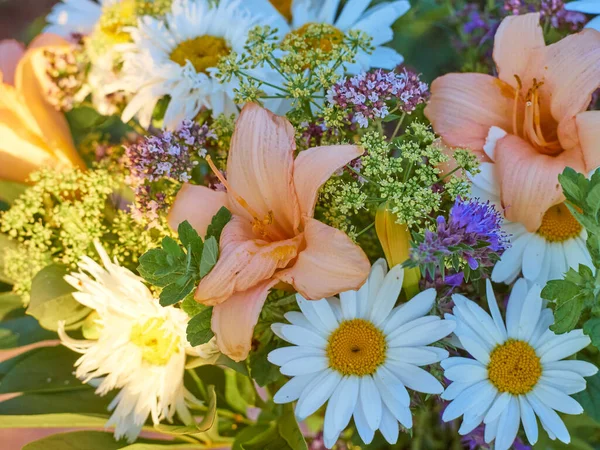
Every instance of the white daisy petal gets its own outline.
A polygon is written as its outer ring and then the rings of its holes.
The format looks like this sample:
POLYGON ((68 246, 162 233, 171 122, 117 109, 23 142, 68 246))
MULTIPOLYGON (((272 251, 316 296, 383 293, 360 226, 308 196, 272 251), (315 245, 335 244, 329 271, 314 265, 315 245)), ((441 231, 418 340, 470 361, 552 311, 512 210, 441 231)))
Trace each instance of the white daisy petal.
POLYGON ((534 411, 529 403, 526 398, 526 396, 521 395, 517 397, 519 402, 520 412, 521 418, 526 435, 528 440, 531 445, 533 445, 537 442, 538 438, 538 429, 537 422, 534 411))
POLYGON ((302 312, 306 317, 307 319, 316 329, 321 330, 326 334, 336 328, 338 324, 332 311, 326 299, 324 299, 313 301, 304 299, 300 294, 296 294, 297 302, 302 312))
POLYGON ((303 420, 320 408, 331 396, 343 377, 337 372, 329 369, 323 372, 306 386, 299 398, 295 412, 298 420, 303 420))
POLYGON ((516 266, 520 272, 522 256, 525 248, 531 238, 531 234, 526 233, 520 236, 513 241, 511 247, 504 252, 499 262, 497 262, 492 271, 492 281, 497 282, 505 282, 509 280, 511 274, 515 269, 516 266))
POLYGON ((575 400, 554 387, 540 383, 533 389, 534 390, 530 393, 547 406, 562 413, 575 415, 583 413, 583 409, 579 403, 575 400))
POLYGON ((383 398, 384 398, 390 395, 398 400, 402 406, 410 406, 410 397, 402 381, 389 369, 382 365, 373 375, 373 379, 383 398))
POLYGON ((370 313, 369 319, 377 326, 382 324, 392 310, 397 300, 401 290, 404 277, 404 269, 400 264, 392 268, 386 275, 380 288, 370 313))
POLYGON ((433 364, 448 357, 448 351, 441 349, 442 353, 431 350, 434 347, 396 347, 388 350, 388 357, 393 360, 419 366, 433 364))
POLYGON ((541 311, 540 316, 531 337, 529 341, 530 345, 534 348, 536 348, 543 342, 540 340, 549 329, 550 325, 554 324, 554 319, 553 312, 549 309, 546 308, 541 311))
POLYGON ((470 365, 465 364, 449 368, 445 371, 444 376, 450 380, 454 381, 465 382, 472 382, 479 381, 487 379, 488 375, 487 368, 478 363, 470 365))
POLYGON ((367 422, 366 414, 364 413, 363 408, 364 405, 359 400, 359 404, 354 413, 354 421, 360 437, 363 442, 367 445, 371 443, 374 437, 374 430, 371 429, 367 422))
POLYGON ((326 369, 329 365, 329 359, 324 355, 317 356, 307 356, 292 360, 286 363, 280 368, 280 372, 284 375, 289 376, 293 376, 302 375, 315 372, 320 372, 326 369))
POLYGON ((523 275, 526 279, 535 280, 539 275, 542 265, 541 263, 544 259, 546 248, 546 240, 542 237, 534 233, 525 248, 523 256, 522 269, 523 275))
POLYGON ((582 391, 586 389, 586 380, 580 375, 571 371, 553 370, 544 370, 539 382, 544 383, 562 391, 566 394, 569 395, 582 391))
POLYGON ((297 400, 300 396, 308 384, 310 383, 320 375, 318 372, 304 375, 297 376, 289 380, 285 385, 280 388, 274 396, 273 401, 277 404, 282 404, 297 400))
POLYGON ((463 336, 459 338, 461 343, 465 349, 467 351, 481 363, 484 364, 489 364, 490 358, 488 350, 480 344, 477 340, 469 338, 468 336, 463 336))
POLYGON ((346 4, 336 21, 336 26, 340 29, 344 29, 348 28, 356 22, 364 12, 370 4, 370 0, 349 0, 346 4))
POLYGON ((441 394, 444 389, 440 382, 432 375, 428 372, 416 366, 409 364, 393 361, 389 361, 387 365, 402 382, 406 386, 416 391, 431 394, 441 394))
POLYGON ((477 400, 477 394, 489 384, 485 379, 474 384, 459 394, 446 408, 443 413, 442 418, 446 423, 453 420, 464 414, 466 410, 472 406, 477 400))
POLYGON ((440 318, 436 316, 424 316, 426 317, 421 317, 404 324, 392 331, 387 335, 388 342, 390 342, 399 336, 406 334, 411 334, 413 329, 417 329, 422 326, 435 322, 439 322, 440 318))
POLYGON ((452 382, 445 390, 441 397, 443 399, 448 401, 453 400, 462 392, 466 389, 474 385, 476 382, 452 382))
POLYGON ((303 313, 296 311, 289 311, 284 314, 285 319, 289 321, 291 324, 299 326, 307 329, 326 338, 327 334, 321 329, 314 326, 306 317, 303 313))
POLYGON ((567 357, 579 351, 588 346, 591 342, 590 338, 582 333, 581 330, 574 330, 561 336, 565 336, 568 334, 572 336, 569 338, 565 338, 562 342, 558 342, 554 347, 545 349, 543 351, 539 350, 540 360, 543 363, 556 361, 567 357))
POLYGON ((380 428, 380 430, 383 436, 389 444, 393 445, 396 444, 399 435, 399 431, 398 422, 388 408, 384 404, 380 428))
POLYGON ((430 311, 435 303, 436 295, 435 289, 430 288, 418 294, 407 302, 394 309, 387 320, 384 325, 384 332, 387 334, 395 330, 399 327, 418 318, 422 317, 430 311))
POLYGON ((357 295, 358 295, 356 291, 348 291, 340 293, 340 303, 341 303, 343 319, 348 321, 357 317, 357 295))
POLYGON ((294 325, 284 325, 280 328, 280 332, 286 341, 296 345, 309 346, 320 348, 324 348, 327 346, 327 342, 324 338, 313 332, 305 328, 294 325))
POLYGON ((290 347, 282 347, 271 351, 268 355, 268 361, 276 365, 281 366, 293 360, 310 356, 325 356, 324 350, 311 347, 288 346, 290 347))
POLYGON ((543 364, 545 370, 560 370, 571 371, 585 377, 593 376, 598 372, 598 368, 594 365, 590 363, 585 361, 575 360, 566 360, 562 361, 556 361, 543 364))
POLYGON ((527 282, 523 279, 519 279, 513 287, 510 295, 506 312, 506 324, 508 337, 513 338, 518 338, 518 329, 524 302, 528 291, 527 282))
POLYGON ((508 450, 512 445, 517 435, 520 423, 520 410, 516 397, 511 397, 508 405, 504 410, 499 419, 498 428, 495 443, 495 450, 508 450))
POLYGON ((465 364, 468 365, 478 364, 477 360, 471 359, 473 358, 457 357, 451 357, 441 361, 440 365, 445 369, 448 369, 452 367, 465 364))
POLYGON ((542 289, 539 285, 535 284, 531 288, 525 298, 522 309, 518 327, 517 335, 518 339, 528 341, 534 331, 540 315, 542 306, 542 300, 540 294, 542 289))
POLYGON ((486 293, 488 305, 491 315, 495 324, 504 341, 507 337, 506 327, 502 318, 495 295, 493 291, 491 282, 488 278, 486 281, 486 293))
POLYGON ((542 423, 545 429, 553 434, 561 441, 567 444, 570 442, 570 435, 564 423, 555 411, 545 405, 530 393, 526 395, 527 400, 542 423))
POLYGON ((371 376, 360 377, 360 386, 359 395, 363 410, 365 414, 367 423, 371 430, 378 430, 382 416, 382 402, 380 394, 374 381, 371 376))
POLYGON ((503 412, 508 406, 510 400, 513 396, 507 392, 504 392, 499 395, 491 406, 484 418, 484 423, 489 423, 498 420, 500 416, 503 412))
POLYGON ((499 423, 499 418, 498 420, 491 422, 485 426, 484 433, 484 438, 485 442, 489 444, 490 443, 494 440, 497 434, 499 423))
POLYGON ((400 334, 389 341, 390 347, 401 346, 401 347, 414 346, 419 346, 428 345, 441 339, 453 332, 456 325, 453 321, 443 320, 438 320, 415 328, 409 333, 404 333, 400 334))

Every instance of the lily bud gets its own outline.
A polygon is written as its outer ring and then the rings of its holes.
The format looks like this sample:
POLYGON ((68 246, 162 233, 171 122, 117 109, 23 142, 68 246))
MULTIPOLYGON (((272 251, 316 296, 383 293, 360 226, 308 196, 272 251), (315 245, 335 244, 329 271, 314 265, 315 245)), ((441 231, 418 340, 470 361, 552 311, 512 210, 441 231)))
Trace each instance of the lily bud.
MULTIPOLYGON (((403 224, 396 223, 396 216, 388 207, 387 203, 381 203, 376 214, 375 223, 376 233, 381 244, 387 261, 390 268, 403 263, 409 259, 410 241, 411 236, 407 226, 403 224)), ((411 298, 419 292, 418 286, 420 278, 420 273, 419 268, 404 269, 404 279, 403 286, 408 298, 411 298)))

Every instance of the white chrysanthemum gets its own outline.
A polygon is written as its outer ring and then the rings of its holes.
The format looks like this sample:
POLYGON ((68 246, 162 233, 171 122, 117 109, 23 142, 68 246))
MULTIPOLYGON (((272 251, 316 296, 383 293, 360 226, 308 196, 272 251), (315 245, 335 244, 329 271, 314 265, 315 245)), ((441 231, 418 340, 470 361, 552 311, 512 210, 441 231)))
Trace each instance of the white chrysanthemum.
POLYGON ((75 34, 89 35, 93 32, 102 14, 102 8, 106 5, 112 5, 119 0, 101 0, 97 1, 91 0, 63 0, 54 6, 46 18, 48 24, 44 31, 50 33, 56 34, 67 38, 75 34))
POLYGON ((575 1, 572 1, 565 4, 565 9, 571 11, 575 11, 583 13, 598 16, 591 20, 586 24, 586 28, 593 28, 600 31, 600 0, 579 0, 575 1))
POLYGON ((400 265, 387 272, 385 260, 379 260, 372 268, 368 280, 359 291, 349 291, 340 294, 340 299, 332 298, 309 302, 297 294, 297 300, 302 312, 287 312, 284 317, 292 324, 273 324, 273 330, 279 337, 295 345, 274 350, 268 356, 269 361, 281 367, 281 373, 293 377, 274 396, 275 403, 285 403, 298 400, 295 411, 298 419, 303 420, 328 401, 324 425, 324 440, 327 447, 332 447, 353 416, 358 431, 365 444, 372 441, 375 431, 379 429, 389 443, 396 443, 399 432, 398 421, 407 428, 412 428, 409 394, 406 387, 423 393, 438 394, 444 390, 438 380, 426 371, 418 367, 439 362, 448 356, 447 350, 429 345, 447 336, 454 328, 454 322, 443 320, 436 316, 426 315, 434 305, 436 294, 434 288, 422 292, 406 303, 394 308, 403 282, 404 272, 400 265))
POLYGON ((106 426, 115 426, 115 437, 119 439, 124 436, 131 442, 137 437, 149 415, 155 424, 165 419, 171 421, 176 411, 184 423, 190 423, 193 419, 185 402, 195 403, 199 402, 185 388, 183 383, 186 349, 192 354, 214 361, 218 355, 215 341, 193 349, 188 346, 186 336, 187 315, 181 310, 173 307, 162 307, 138 277, 130 271, 112 262, 100 244, 96 243, 96 248, 103 262, 104 268, 88 257, 84 257, 79 265, 81 271, 64 277, 78 291, 72 294, 78 302, 94 310, 98 314, 95 321, 98 331, 98 340, 76 340, 69 337, 64 331, 64 323, 60 323, 58 332, 63 345, 83 355, 76 361, 76 376, 84 382, 94 384, 97 394, 104 395, 115 388, 120 390, 108 408, 113 412, 106 426))
POLYGON ((528 441, 533 445, 538 439, 537 416, 550 438, 569 443, 569 434, 557 411, 567 414, 580 414, 584 409, 569 395, 586 389, 584 377, 593 375, 598 371, 595 366, 584 361, 561 360, 590 345, 590 339, 580 329, 556 336, 548 327, 555 321, 551 310, 543 307, 539 285, 528 288, 526 280, 520 279, 515 283, 509 299, 506 314, 506 325, 503 320, 489 280, 487 282, 487 298, 491 316, 474 302, 458 294, 453 295, 454 315, 445 316, 457 322, 455 333, 464 348, 475 358, 451 357, 440 363, 445 370, 444 376, 452 382, 441 397, 452 401, 444 411, 443 420, 450 421, 464 415, 459 434, 467 434, 483 422, 485 426, 485 439, 488 443, 495 439, 495 450, 506 450, 513 444, 522 421, 528 441))
MULTIPOLYGON (((512 283, 521 273, 528 280, 543 286, 548 280, 562 279, 564 274, 571 267, 577 270, 580 263, 592 267, 591 259, 585 243, 587 234, 585 230, 570 213, 564 203, 552 207, 545 214, 540 228, 535 232, 528 231, 522 223, 505 220, 502 227, 508 233, 512 245, 502 256, 493 269, 492 278, 494 282, 512 283)), ((473 177, 472 195, 484 201, 489 200, 500 212, 504 211, 500 196, 500 185, 495 171, 494 152, 497 141, 507 134, 499 128, 491 127, 484 149, 491 162, 485 162, 480 165, 481 172, 473 177)), ((511 205, 505 205, 508 209, 511 205)))
POLYGON ((171 98, 164 117, 164 125, 168 128, 177 127, 183 120, 193 119, 203 107, 211 109, 215 115, 237 113, 237 108, 233 100, 236 81, 222 85, 213 75, 220 59, 232 52, 242 53, 250 29, 257 25, 265 25, 260 15, 251 15, 238 0, 222 0, 217 3, 207 0, 175 0, 171 9, 162 20, 147 16, 140 19, 137 27, 126 28, 134 43, 120 45, 123 61, 122 80, 112 86, 112 90, 122 90, 134 94, 122 115, 124 122, 136 116, 146 128, 150 123, 154 109, 158 101, 167 95, 171 98))
POLYGON ((353 30, 363 31, 373 38, 372 45, 376 48, 371 55, 361 51, 356 55, 356 63, 344 65, 347 72, 358 73, 374 68, 392 69, 403 62, 403 57, 393 49, 383 45, 393 40, 392 24, 410 9, 410 3, 405 0, 384 2, 369 8, 371 0, 350 0, 346 2, 339 15, 336 14, 341 0, 247 0, 246 6, 254 11, 269 12, 277 17, 275 24, 283 36, 301 29, 309 24, 320 23, 329 24, 342 32, 353 30))

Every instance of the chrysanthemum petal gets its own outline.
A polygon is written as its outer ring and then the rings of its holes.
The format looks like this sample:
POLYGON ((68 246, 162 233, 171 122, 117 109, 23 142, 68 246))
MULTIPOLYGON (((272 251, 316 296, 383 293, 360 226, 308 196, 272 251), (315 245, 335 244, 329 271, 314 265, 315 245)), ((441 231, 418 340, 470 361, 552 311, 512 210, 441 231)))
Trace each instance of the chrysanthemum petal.
POLYGON ((553 434, 561 441, 568 444, 570 441, 570 435, 564 423, 555 411, 544 404, 531 394, 527 394, 526 397, 529 403, 545 428, 553 434))
POLYGON ((531 406, 527 400, 526 396, 521 395, 517 397, 519 402, 520 412, 521 418, 525 432, 525 433, 530 444, 533 445, 537 442, 538 438, 538 429, 537 422, 534 411, 531 406))
POLYGON ((299 420, 303 420, 316 411, 329 399, 338 385, 341 381, 342 377, 338 372, 328 369, 310 382, 305 388, 299 398, 295 411, 296 416, 299 420))
POLYGON ((273 401, 277 404, 289 403, 298 399, 308 384, 321 375, 317 372, 294 377, 288 381, 285 385, 281 387, 273 397, 273 401))
POLYGON ((436 295, 436 290, 431 288, 421 292, 407 302, 395 308, 384 325, 384 333, 390 333, 399 327, 405 324, 423 316, 431 310, 435 301, 436 295))
POLYGON ((512 445, 517 435, 520 423, 520 411, 517 399, 516 397, 511 397, 509 403, 501 415, 499 419, 498 429, 495 442, 495 449, 500 450, 508 450, 512 445))
POLYGON ((557 389, 543 383, 536 386, 531 393, 535 397, 549 407, 559 412, 575 415, 583 413, 583 409, 579 403, 571 397, 557 389))

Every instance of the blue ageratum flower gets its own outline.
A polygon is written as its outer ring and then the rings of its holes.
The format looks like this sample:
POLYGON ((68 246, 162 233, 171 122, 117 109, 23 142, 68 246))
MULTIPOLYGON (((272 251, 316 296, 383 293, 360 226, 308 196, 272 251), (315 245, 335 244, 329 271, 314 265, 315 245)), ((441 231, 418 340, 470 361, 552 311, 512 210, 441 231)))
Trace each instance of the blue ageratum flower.
POLYGON ((492 267, 509 245, 508 237, 501 227, 503 219, 500 213, 489 202, 483 203, 475 199, 467 201, 457 198, 449 214, 448 221, 442 215, 437 218, 437 227, 435 231, 427 230, 422 238, 415 239, 417 245, 411 249, 411 259, 414 264, 423 266, 429 275, 434 279, 436 267, 443 271, 448 259, 456 272, 466 264, 470 270, 474 271, 484 267, 492 267))

